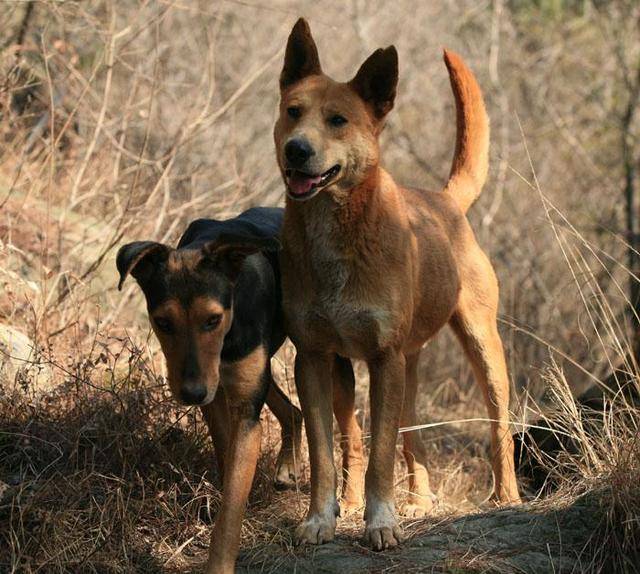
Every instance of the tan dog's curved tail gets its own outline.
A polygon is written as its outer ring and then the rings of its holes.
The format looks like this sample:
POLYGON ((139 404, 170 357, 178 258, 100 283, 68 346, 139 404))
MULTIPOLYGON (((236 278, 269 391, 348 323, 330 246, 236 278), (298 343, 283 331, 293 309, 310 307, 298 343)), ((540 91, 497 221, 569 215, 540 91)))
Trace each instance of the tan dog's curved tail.
POLYGON ((450 80, 456 103, 457 125, 456 147, 449 179, 444 192, 451 194, 462 210, 466 212, 480 194, 487 177, 488 167, 489 135, 489 119, 485 108, 481 90, 472 72, 465 64, 460 56, 450 50, 444 50, 444 60, 448 69, 450 80))

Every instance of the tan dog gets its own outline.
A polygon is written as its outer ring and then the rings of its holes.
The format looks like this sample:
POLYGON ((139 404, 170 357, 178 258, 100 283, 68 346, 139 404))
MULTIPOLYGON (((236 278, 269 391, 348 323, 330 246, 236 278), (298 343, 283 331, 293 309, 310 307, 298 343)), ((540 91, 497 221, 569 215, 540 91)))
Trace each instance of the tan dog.
MULTIPOLYGON (((380 166, 378 138, 394 102, 398 75, 396 48, 379 49, 366 60, 350 83, 338 83, 322 73, 317 50, 306 21, 300 19, 290 34, 280 80, 281 94, 280 114, 274 132, 278 163, 287 187, 281 258, 286 331, 297 347, 296 379, 309 441, 312 487, 309 514, 296 531, 299 542, 321 543, 333 539, 336 523, 336 480, 332 452, 332 367, 335 355, 365 360, 369 366, 372 445, 366 477, 366 539, 375 550, 397 545, 403 534, 395 518, 393 483, 395 446, 399 426, 417 425, 415 409, 418 358, 421 347, 447 323, 452 327, 470 361, 491 418, 492 457, 496 499, 503 504, 520 501, 513 466, 513 444, 509 427, 509 383, 501 340, 497 330, 498 284, 489 260, 477 244, 465 214, 482 189, 488 170, 489 126, 481 92, 471 72, 455 53, 444 51, 457 107, 457 142, 449 181, 444 190, 433 192, 399 187, 380 166)), ((404 433, 404 451, 410 474, 410 498, 406 511, 413 516, 427 513, 433 504, 426 467, 426 453, 417 432, 404 433)), ((342 413, 342 429, 353 446, 346 452, 357 453, 359 430, 352 412, 342 413)), ((353 406, 352 395, 343 401, 353 406)))

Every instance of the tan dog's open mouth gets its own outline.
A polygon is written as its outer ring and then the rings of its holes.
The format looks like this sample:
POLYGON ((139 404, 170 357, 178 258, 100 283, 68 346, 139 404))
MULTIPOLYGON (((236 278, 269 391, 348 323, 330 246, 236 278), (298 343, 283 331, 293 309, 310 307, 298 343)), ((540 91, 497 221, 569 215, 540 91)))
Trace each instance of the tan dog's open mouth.
POLYGON ((321 189, 325 187, 332 182, 341 170, 341 166, 337 164, 320 175, 312 175, 299 170, 291 169, 285 169, 285 175, 288 194, 292 199, 300 201, 308 199, 315 195, 321 189))

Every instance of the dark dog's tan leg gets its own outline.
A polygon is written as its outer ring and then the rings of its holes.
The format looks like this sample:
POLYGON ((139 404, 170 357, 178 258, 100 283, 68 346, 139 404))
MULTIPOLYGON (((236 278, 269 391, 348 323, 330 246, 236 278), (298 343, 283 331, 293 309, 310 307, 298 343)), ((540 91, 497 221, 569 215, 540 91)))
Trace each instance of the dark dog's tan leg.
POLYGON ((350 359, 336 356, 333 374, 333 410, 339 426, 341 434, 342 462, 343 484, 341 506, 348 513, 363 507, 364 481, 363 473, 364 469, 362 438, 362 432, 355 415, 355 379, 350 359))
POLYGON ((396 442, 402 407, 405 378, 405 357, 400 350, 387 350, 385 353, 368 363, 371 381, 370 386, 370 399, 372 444, 366 478, 365 538, 375 551, 395 546, 403 540, 403 533, 396 520, 394 508, 394 466, 396 442))
POLYGON ((213 531, 207 568, 207 574, 233 574, 241 533, 241 525, 253 479, 260 450, 261 428, 259 417, 269 381, 269 359, 264 348, 258 347, 247 356, 235 362, 221 365, 221 386, 226 390, 226 397, 229 410, 231 431, 229 439, 229 445, 225 459, 225 466, 222 505, 217 517, 213 531))
POLYGON ((336 523, 336 516, 339 511, 336 496, 336 475, 333 457, 333 433, 332 388, 331 379, 326 376, 332 372, 333 360, 328 354, 311 353, 298 349, 295 367, 296 384, 302 407, 309 447, 311 471, 311 495, 310 506, 307 516, 295 531, 298 543, 320 544, 334 539, 336 523))
POLYGON ((212 403, 201 408, 204 419, 207 425, 214 444, 214 452, 217 464, 220 483, 223 484, 225 460, 229 442, 229 417, 228 406, 224 389, 219 388, 212 403))
MULTIPOLYGON (((430 488, 428 472, 426 466, 426 450, 420 435, 420 431, 403 432, 403 450, 407 465, 409 484, 409 495, 407 501, 401 508, 401 514, 410 517, 422 517, 432 510, 436 500, 430 488)), ((418 383, 418 368, 419 352, 406 358, 406 377, 404 399, 401 426, 406 427, 412 427, 418 424, 416 413, 416 402, 418 383)))
POLYGON ((261 427, 260 421, 235 409, 232 415, 233 427, 226 459, 226 468, 224 479, 222 506, 213 529, 209 560, 207 567, 207 574, 233 574, 240 540, 242 519, 254 476, 260 449, 261 427))
POLYGON ((515 503, 520 502, 514 467, 514 447, 509 425, 509 382, 502 343, 497 328, 498 288, 496 278, 490 263, 482 251, 477 247, 466 254, 468 266, 463 267, 464 271, 458 306, 450 322, 470 361, 477 381, 481 388, 491 422, 492 463, 495 481, 495 497, 499 503, 515 503))
POLYGON ((299 475, 300 452, 302 425, 302 414, 276 384, 269 373, 270 385, 266 400, 268 406, 275 416, 281 427, 281 445, 277 461, 277 466, 274 481, 276 488, 294 488, 299 475))

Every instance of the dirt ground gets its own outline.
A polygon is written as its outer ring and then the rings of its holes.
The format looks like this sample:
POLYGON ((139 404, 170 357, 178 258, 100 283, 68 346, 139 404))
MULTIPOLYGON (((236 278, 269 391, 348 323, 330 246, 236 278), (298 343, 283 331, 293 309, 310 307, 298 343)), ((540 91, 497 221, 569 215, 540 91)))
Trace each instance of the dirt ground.
POLYGON ((384 552, 373 552, 360 543, 358 534, 351 523, 347 528, 340 528, 336 541, 319 547, 285 548, 275 543, 252 549, 250 553, 241 553, 237 571, 255 574, 262 572, 297 573, 328 572, 347 574, 366 572, 517 572, 535 573, 560 572, 578 572, 582 570, 580 553, 588 539, 593 515, 585 505, 575 504, 567 508, 546 511, 532 506, 497 510, 452 518, 436 518, 406 522, 405 527, 409 538, 401 547, 384 552))
MULTIPOLYGON (((494 509, 463 515, 449 513, 423 519, 402 521, 408 539, 397 548, 381 552, 373 552, 361 542, 360 535, 364 524, 359 516, 353 515, 339 519, 337 536, 333 542, 319 546, 294 547, 291 537, 298 519, 306 507, 306 496, 289 492, 276 495, 270 506, 249 517, 249 523, 260 529, 260 541, 241 548, 236 568, 237 572, 249 574, 268 573, 298 574, 315 573, 353 574, 367 572, 383 573, 428 572, 483 572, 536 574, 586 571, 590 558, 589 539, 599 515, 585 498, 564 506, 556 501, 552 504, 540 501, 509 508, 494 509)), ((206 558, 206 547, 188 557, 181 555, 167 571, 195 574, 201 571, 206 558)))

